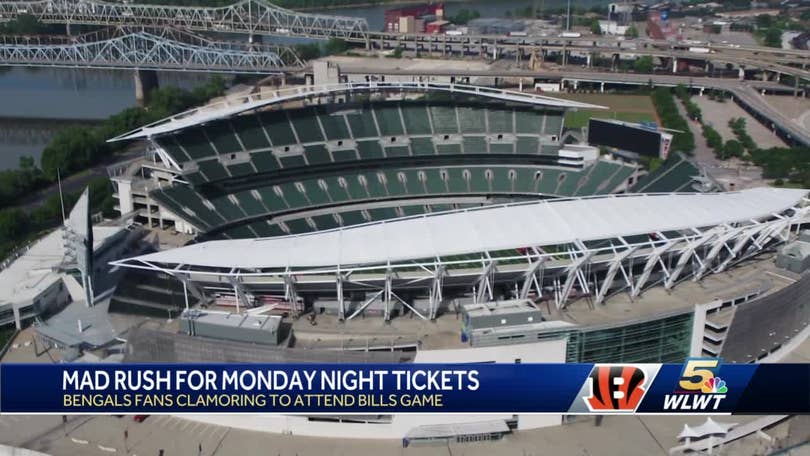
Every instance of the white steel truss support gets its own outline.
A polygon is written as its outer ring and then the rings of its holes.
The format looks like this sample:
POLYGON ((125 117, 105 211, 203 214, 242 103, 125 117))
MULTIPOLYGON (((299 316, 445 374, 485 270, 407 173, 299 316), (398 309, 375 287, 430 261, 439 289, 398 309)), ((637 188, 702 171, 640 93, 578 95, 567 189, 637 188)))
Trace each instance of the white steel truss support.
POLYGON ((494 291, 492 287, 494 283, 494 276, 496 269, 497 262, 494 260, 490 260, 486 265, 483 271, 476 281, 476 292, 475 294, 476 302, 483 302, 485 297, 490 301, 494 300, 494 291))
POLYGON ((351 320, 361 313, 372 303, 379 298, 385 293, 385 289, 381 289, 364 302, 361 306, 352 313, 346 320, 351 320))
POLYGON ((437 316, 439 306, 440 306, 443 299, 443 280, 446 273, 446 267, 442 265, 441 266, 437 266, 432 279, 429 297, 429 313, 428 318, 431 320, 435 320, 437 316))
POLYGON ((710 268, 712 264, 721 251, 725 248, 731 251, 727 244, 729 240, 733 239, 733 237, 739 235, 739 231, 732 230, 718 237, 712 244, 709 251, 701 261, 699 269, 695 272, 693 280, 697 281, 701 279, 710 268))
POLYGON ((718 232, 715 230, 709 230, 693 241, 688 242, 686 247, 682 250, 675 266, 666 279, 664 283, 665 289, 671 289, 675 284, 686 265, 691 259, 698 248, 716 236, 718 232))
POLYGON ((729 255, 717 268, 717 272, 723 272, 729 265, 733 264, 742 250, 748 243, 750 241, 764 230, 768 230, 772 227, 767 224, 760 224, 758 223, 744 230, 741 236, 736 239, 729 255))
POLYGON ((543 256, 532 263, 524 275, 523 283, 519 293, 519 299, 527 299, 532 287, 536 290, 538 298, 542 296, 542 278, 546 261, 549 257, 543 256))
POLYGON ((653 249, 646 262, 642 273, 637 280, 631 291, 631 298, 635 298, 639 295, 650 276, 656 264, 660 262, 662 267, 668 276, 668 273, 665 266, 661 260, 662 255, 666 253, 676 243, 672 240, 668 240, 662 245, 653 249))
POLYGON ((582 267, 589 262, 595 252, 589 251, 590 252, 585 252, 583 256, 577 258, 566 270, 566 280, 560 293, 556 303, 557 310, 564 307, 569 296, 575 280, 580 278, 579 273, 582 267))
POLYGON ((294 318, 300 316, 302 310, 299 306, 299 296, 297 292, 296 282, 295 277, 291 274, 286 274, 284 277, 284 295, 285 299, 290 303, 291 311, 294 318))
MULTIPOLYGON (((616 254, 610 262, 607 272, 600 287, 599 288, 595 300, 595 304, 601 304, 612 286, 615 277, 618 271, 624 267, 622 265, 624 260, 638 250, 638 246, 634 246, 616 254)), ((624 273, 627 286, 632 286, 632 283, 624 273)))
POLYGON ((383 297, 384 311, 384 319, 387 323, 391 318, 391 304, 393 292, 392 289, 392 273, 390 269, 386 271, 385 284, 383 297))
POLYGON ((228 277, 228 280, 233 287, 236 307, 236 312, 239 313, 241 312, 241 308, 240 303, 243 304, 244 308, 250 308, 250 301, 248 296, 245 291, 244 287, 238 277, 228 277))
POLYGON ((345 321, 345 305, 343 285, 343 274, 336 274, 336 286, 338 306, 338 317, 339 321, 345 321))

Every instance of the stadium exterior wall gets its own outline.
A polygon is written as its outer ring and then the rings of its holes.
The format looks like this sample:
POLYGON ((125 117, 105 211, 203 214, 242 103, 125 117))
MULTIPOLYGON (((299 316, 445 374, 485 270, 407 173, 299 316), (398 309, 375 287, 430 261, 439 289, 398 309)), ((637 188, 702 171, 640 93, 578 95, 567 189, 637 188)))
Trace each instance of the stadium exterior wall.
MULTIPOLYGON (((271 414, 260 415, 178 415, 184 419, 260 432, 333 438, 394 439, 401 439, 412 429, 419 426, 514 419, 512 414, 496 415, 441 415, 407 414, 393 415, 391 422, 371 423, 347 423, 320 421, 311 421, 307 416, 298 416, 271 414)), ((484 362, 513 363, 517 361, 529 363, 558 363, 565 362, 567 341, 563 338, 529 344, 474 348, 435 350, 418 351, 415 362, 420 363, 465 363, 484 362)), ((559 425, 562 421, 561 415, 526 415, 518 417, 518 429, 531 429, 559 425)))

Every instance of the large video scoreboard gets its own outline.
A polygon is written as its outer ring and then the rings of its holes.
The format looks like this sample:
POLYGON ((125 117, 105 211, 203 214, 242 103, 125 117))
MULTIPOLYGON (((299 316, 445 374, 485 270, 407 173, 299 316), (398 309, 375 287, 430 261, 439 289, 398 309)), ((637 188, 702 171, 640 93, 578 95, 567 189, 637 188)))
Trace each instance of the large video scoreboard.
POLYGON ((672 135, 644 125, 627 123, 613 120, 592 118, 589 122, 588 135, 588 143, 597 146, 604 146, 614 148, 620 151, 628 152, 642 156, 655 157, 666 159, 672 135))

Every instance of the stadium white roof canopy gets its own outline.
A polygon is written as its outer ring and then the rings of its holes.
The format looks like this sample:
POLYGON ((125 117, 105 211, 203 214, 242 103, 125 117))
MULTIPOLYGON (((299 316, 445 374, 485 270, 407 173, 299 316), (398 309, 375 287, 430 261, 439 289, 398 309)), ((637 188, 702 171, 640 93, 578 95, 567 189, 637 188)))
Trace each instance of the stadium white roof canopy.
POLYGON ((294 100, 342 93, 384 91, 420 91, 424 92, 435 91, 478 96, 508 102, 523 103, 551 108, 574 109, 605 109, 605 107, 591 104, 526 93, 472 85, 429 82, 376 82, 357 82, 311 86, 303 86, 274 90, 267 90, 235 97, 228 97, 221 101, 187 111, 158 121, 111 139, 110 142, 154 137, 189 127, 234 116, 244 112, 258 109, 271 105, 294 100))
POLYGON ((231 270, 291 268, 300 271, 310 268, 347 270, 356 265, 382 265, 481 252, 492 252, 531 246, 549 246, 663 232, 695 229, 737 223, 745 223, 770 218, 800 204, 808 191, 796 189, 756 188, 734 192, 700 194, 638 194, 547 200, 537 202, 492 206, 396 219, 313 233, 270 238, 211 241, 118 261, 118 265, 136 267, 158 264, 185 265, 195 270, 201 267, 231 270))

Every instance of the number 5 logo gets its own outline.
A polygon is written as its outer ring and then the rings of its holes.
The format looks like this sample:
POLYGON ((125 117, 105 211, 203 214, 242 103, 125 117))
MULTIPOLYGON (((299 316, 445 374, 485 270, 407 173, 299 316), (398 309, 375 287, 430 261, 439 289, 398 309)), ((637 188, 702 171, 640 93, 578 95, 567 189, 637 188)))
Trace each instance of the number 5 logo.
POLYGON ((693 358, 687 360, 681 375, 679 383, 679 389, 686 391, 700 391, 703 384, 710 379, 714 378, 720 365, 720 359, 710 358, 693 358))

